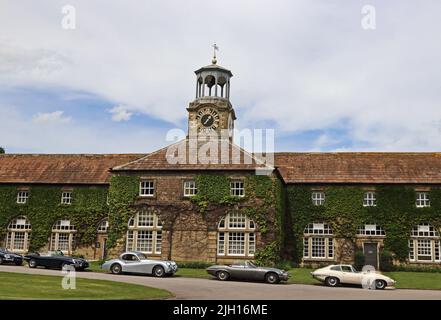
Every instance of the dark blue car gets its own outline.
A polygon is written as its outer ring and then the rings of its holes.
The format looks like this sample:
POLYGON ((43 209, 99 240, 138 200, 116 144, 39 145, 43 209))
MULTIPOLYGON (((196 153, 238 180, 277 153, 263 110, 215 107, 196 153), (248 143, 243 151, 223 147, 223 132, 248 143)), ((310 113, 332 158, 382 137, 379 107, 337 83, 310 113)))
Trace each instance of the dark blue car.
POLYGON ((14 264, 18 266, 22 265, 23 263, 23 256, 11 252, 4 248, 0 248, 0 265, 5 264, 14 264))

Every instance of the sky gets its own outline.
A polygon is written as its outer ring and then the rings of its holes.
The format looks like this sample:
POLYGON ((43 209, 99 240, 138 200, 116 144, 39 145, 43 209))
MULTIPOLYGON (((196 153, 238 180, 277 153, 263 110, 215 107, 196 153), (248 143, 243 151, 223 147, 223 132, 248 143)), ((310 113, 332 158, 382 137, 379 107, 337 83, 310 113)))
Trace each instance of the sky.
POLYGON ((173 128, 187 129, 187 106, 195 97, 195 70, 211 62, 213 42, 219 46, 218 64, 232 70, 231 101, 237 113, 236 129, 275 129, 275 151, 441 151, 441 2, 436 0, 415 1, 407 0, 371 1, 345 0, 273 0, 269 1, 137 0, 65 0, 0 0, 0 144, 10 153, 145 153, 167 145, 166 133, 173 128), (65 5, 71 5, 75 10, 75 29, 62 28, 66 18, 65 5), (361 9, 367 5, 375 9, 375 20, 371 14, 370 27, 375 21, 375 28, 364 28, 366 12, 361 9))

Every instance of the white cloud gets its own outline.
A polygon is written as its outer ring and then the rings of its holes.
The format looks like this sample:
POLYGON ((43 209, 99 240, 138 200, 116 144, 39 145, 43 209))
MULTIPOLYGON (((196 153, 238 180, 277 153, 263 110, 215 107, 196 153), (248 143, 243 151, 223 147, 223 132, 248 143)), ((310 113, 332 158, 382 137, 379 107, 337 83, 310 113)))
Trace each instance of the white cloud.
POLYGON ((112 120, 118 122, 122 121, 126 121, 130 120, 130 119, 133 114, 133 113, 128 111, 127 107, 126 107, 122 105, 118 105, 108 111, 112 114, 112 120))
POLYGON ((70 117, 63 117, 64 111, 53 111, 55 112, 45 113, 40 113, 40 112, 34 115, 32 119, 33 123, 40 124, 64 124, 68 123, 73 119, 70 117))
POLYGON ((172 123, 184 123, 187 103, 194 98, 194 70, 210 61, 211 45, 215 40, 222 50, 218 53, 218 63, 231 69, 234 74, 231 85, 232 101, 240 116, 236 127, 253 127, 264 120, 274 124, 279 133, 294 133, 337 128, 344 121, 348 128, 346 140, 352 141, 351 148, 362 150, 441 150, 441 132, 430 121, 440 121, 441 43, 434 38, 441 28, 441 2, 388 1, 372 0, 377 12, 377 30, 361 29, 361 7, 366 3, 357 1, 343 2, 324 0, 310 1, 304 0, 244 1, 226 0, 219 2, 188 0, 183 8, 180 1, 99 1, 73 0, 69 2, 76 8, 76 30, 63 30, 60 26, 63 1, 43 0, 33 3, 5 0, 0 11, 0 85, 4 87, 25 86, 42 89, 60 87, 67 90, 90 93, 109 101, 119 103, 127 109, 112 114, 120 121, 126 120, 131 113, 141 113, 172 123), (201 15, 207 18, 203 24, 200 19, 201 15))

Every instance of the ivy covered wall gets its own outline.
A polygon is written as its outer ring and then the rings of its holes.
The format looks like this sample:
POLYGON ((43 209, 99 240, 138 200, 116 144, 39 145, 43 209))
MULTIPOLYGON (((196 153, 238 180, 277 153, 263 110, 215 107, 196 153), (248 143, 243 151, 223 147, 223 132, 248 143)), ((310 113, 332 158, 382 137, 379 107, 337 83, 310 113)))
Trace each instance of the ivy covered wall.
POLYGON ((359 225, 374 223, 379 225, 386 231, 386 238, 384 242, 385 250, 391 251, 399 261, 405 261, 408 256, 408 241, 412 228, 420 223, 427 222, 439 229, 441 225, 441 189, 437 187, 430 190, 429 194, 431 206, 427 208, 417 208, 415 204, 416 196, 415 188, 411 186, 376 186, 375 190, 377 199, 375 207, 363 207, 363 197, 366 190, 361 187, 353 186, 326 186, 322 188, 327 197, 323 206, 313 206, 311 199, 311 191, 316 190, 318 186, 290 185, 286 187, 288 213, 291 220, 291 230, 292 238, 288 238, 287 242, 292 256, 296 262, 300 262, 302 256, 303 244, 302 240, 304 228, 308 223, 323 222, 329 223, 333 229, 334 236, 338 238, 355 238, 359 225))
MULTIPOLYGON (((226 174, 195 174, 194 178, 197 184, 198 192, 191 200, 179 198, 167 200, 171 206, 176 206, 177 211, 180 206, 193 204, 194 208, 199 211, 202 216, 209 215, 212 208, 234 208, 246 214, 255 221, 259 228, 265 246, 257 249, 255 256, 258 261, 277 261, 280 256, 281 244, 283 240, 282 226, 284 225, 285 209, 284 189, 281 181, 275 176, 257 176, 253 174, 248 174, 244 176, 245 197, 235 197, 230 195, 230 185, 231 177, 226 174)), ((136 213, 134 206, 138 198, 140 177, 135 175, 116 175, 111 178, 109 193, 109 220, 110 224, 108 242, 108 248, 115 247, 126 231, 128 219, 136 213)), ((180 183, 178 178, 176 183, 180 183)), ((156 191, 160 193, 161 189, 156 191)))
POLYGON ((26 204, 17 204, 17 185, 0 185, 0 239, 4 239, 8 223, 14 218, 20 216, 26 216, 32 225, 32 229, 30 243, 30 251, 36 251, 47 244, 54 224, 57 220, 64 218, 70 219, 72 224, 76 226, 77 232, 77 245, 89 245, 94 243, 96 236, 98 223, 103 219, 107 217, 108 211, 108 207, 106 203, 108 190, 107 186, 72 186, 72 205, 67 205, 61 204, 61 198, 62 186, 56 186, 34 185, 29 188, 29 198, 26 204))

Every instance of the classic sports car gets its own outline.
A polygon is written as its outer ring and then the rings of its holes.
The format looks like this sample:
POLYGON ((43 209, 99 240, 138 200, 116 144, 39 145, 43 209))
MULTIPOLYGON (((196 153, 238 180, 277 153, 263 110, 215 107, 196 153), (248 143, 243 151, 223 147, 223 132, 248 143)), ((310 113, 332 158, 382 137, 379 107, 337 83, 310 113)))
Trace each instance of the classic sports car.
POLYGON ((379 289, 384 289, 388 286, 394 286, 396 282, 392 279, 374 271, 368 271, 358 272, 352 265, 331 265, 316 270, 310 274, 316 279, 326 284, 327 286, 334 287, 340 284, 353 284, 362 285, 363 287, 379 289))
POLYGON ((40 266, 42 267, 49 268, 64 269, 62 268, 67 265, 71 265, 77 270, 82 271, 89 267, 89 262, 85 259, 66 256, 60 251, 56 251, 54 252, 49 252, 45 254, 33 253, 27 255, 23 258, 27 261, 30 268, 35 268, 40 266))
POLYGON ((5 263, 9 263, 14 264, 18 266, 22 265, 23 261, 23 256, 13 253, 4 248, 0 248, 0 265, 5 263))
POLYGON ((168 261, 148 259, 143 253, 139 252, 125 252, 119 256, 119 258, 110 260, 105 262, 101 267, 102 269, 107 270, 114 274, 129 273, 149 274, 158 277, 163 277, 167 275, 172 275, 178 270, 177 264, 173 261, 168 261))
POLYGON ((230 265, 216 265, 208 267, 206 270, 209 274, 215 276, 219 280, 224 281, 230 279, 255 280, 253 281, 266 281, 267 283, 274 284, 278 283, 281 281, 287 281, 289 277, 288 273, 286 271, 274 268, 262 267, 257 266, 252 261, 246 261, 240 264, 230 265))

